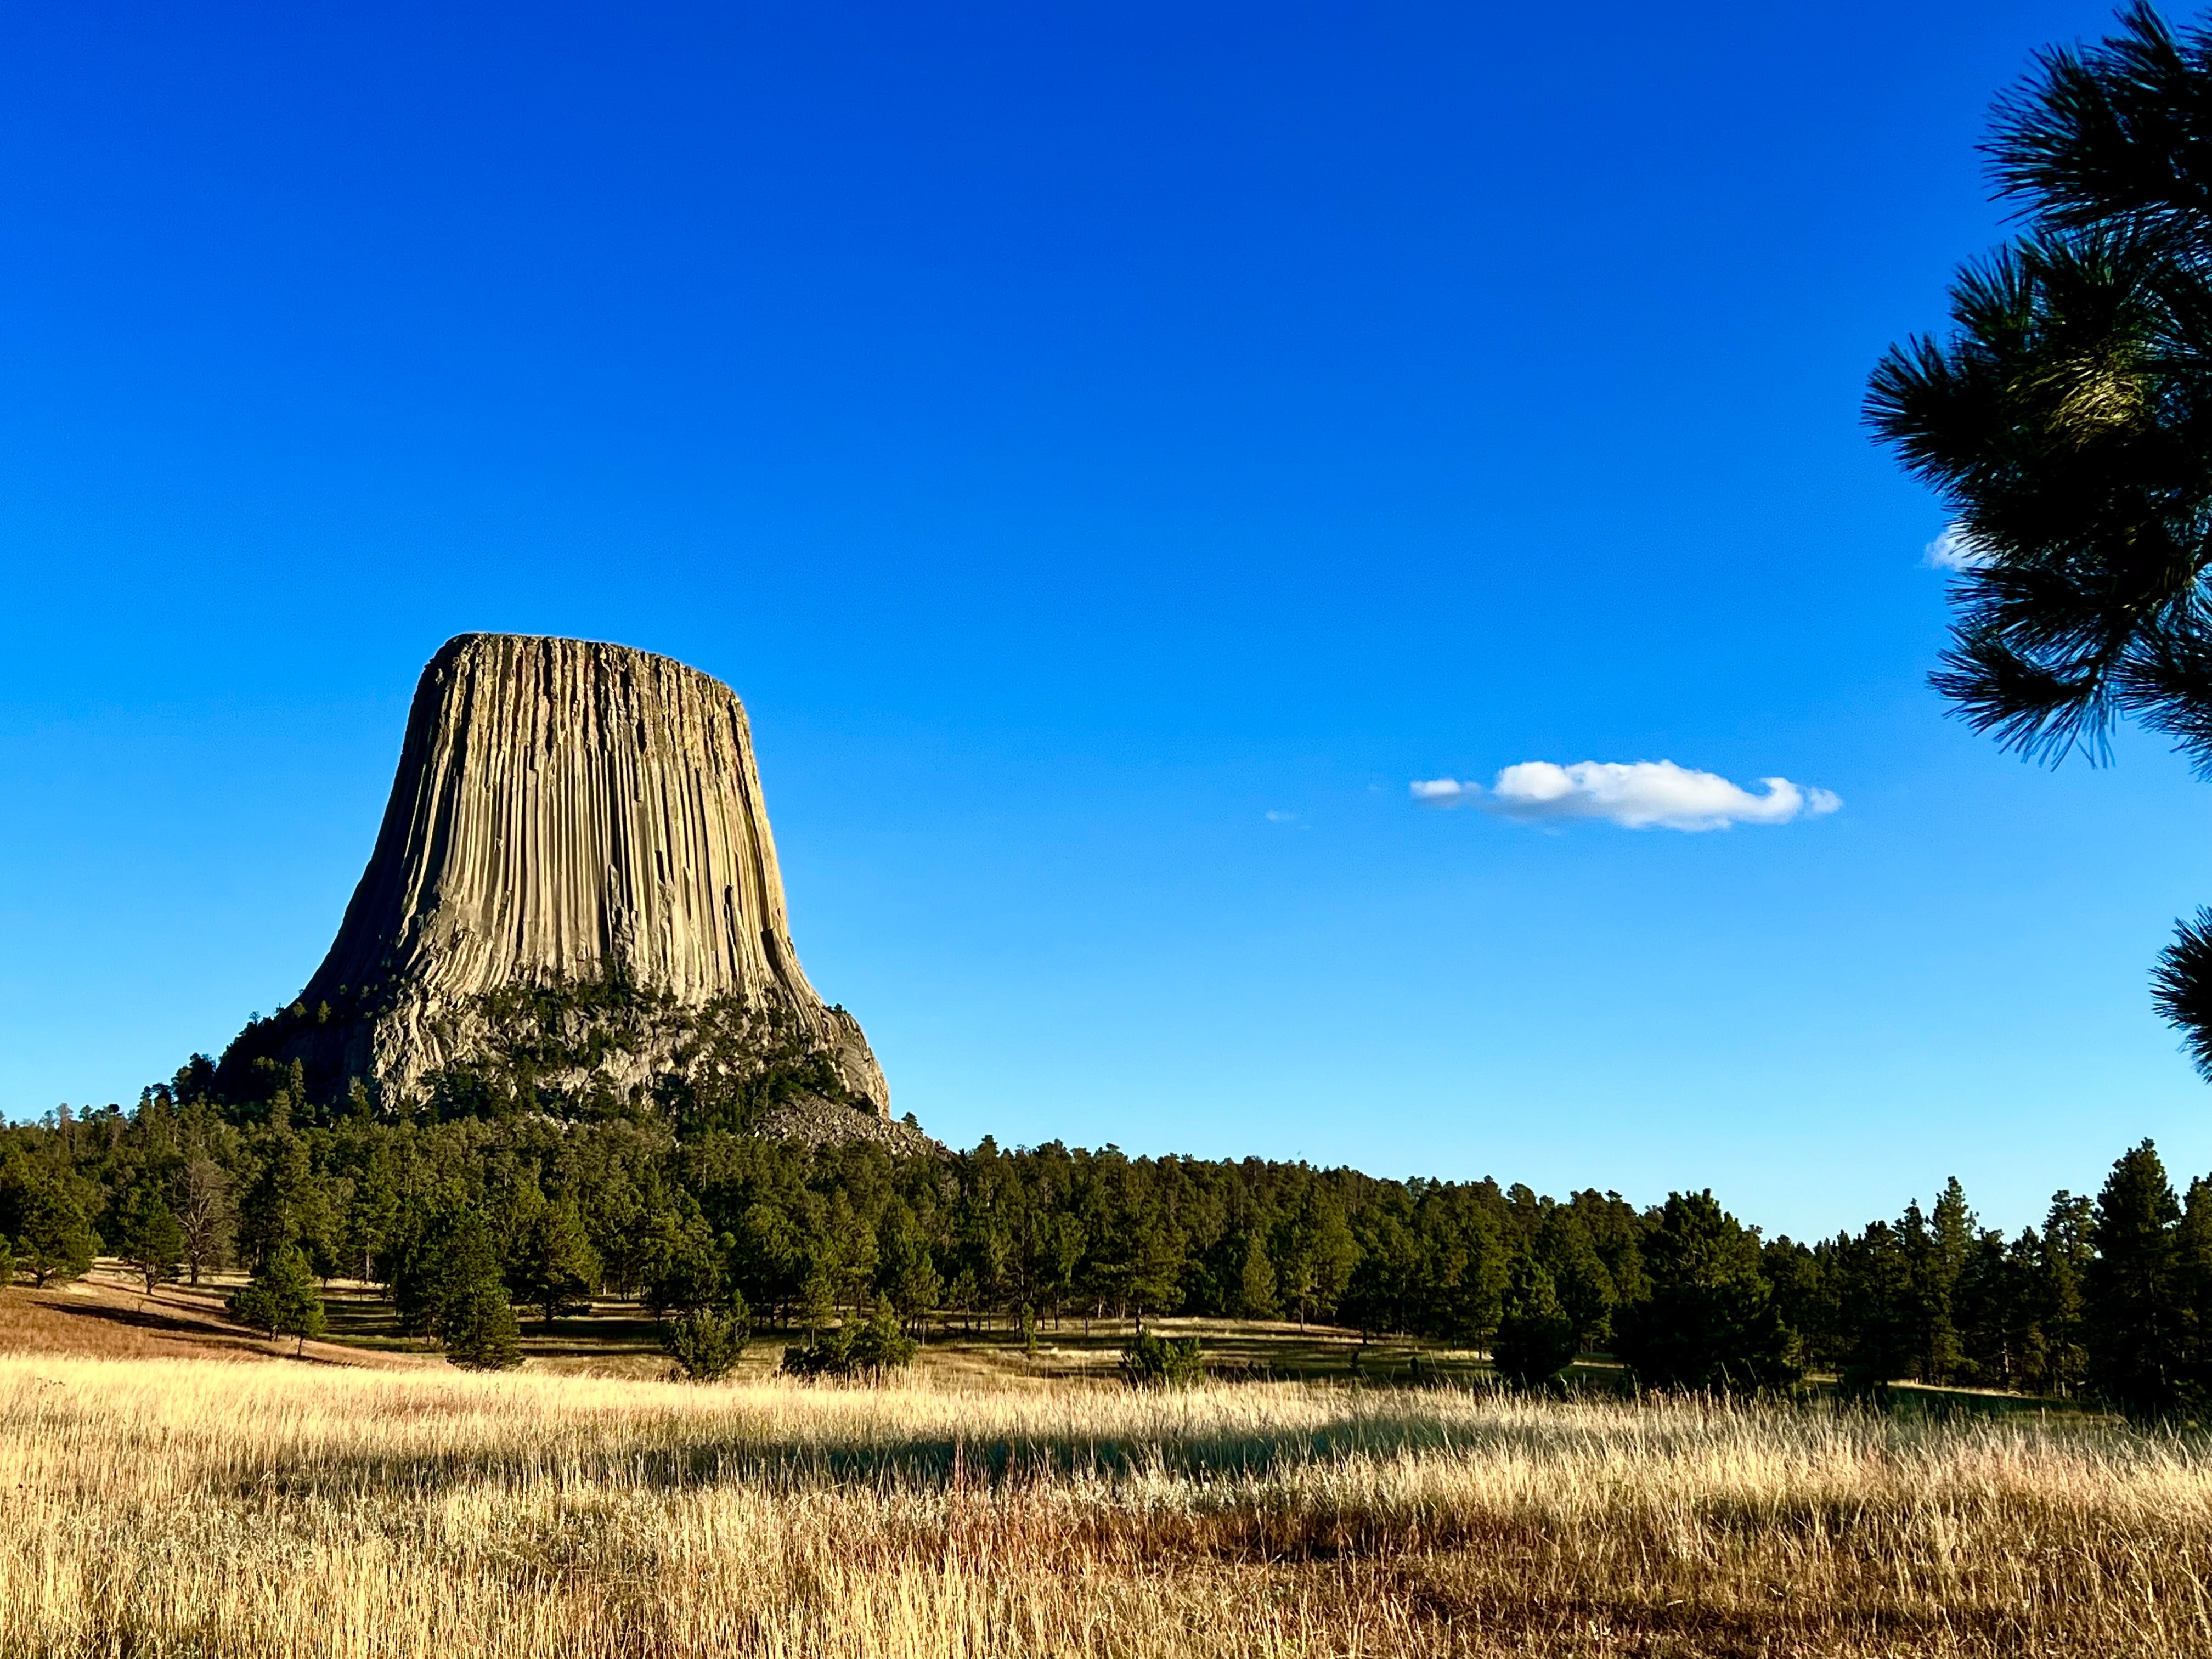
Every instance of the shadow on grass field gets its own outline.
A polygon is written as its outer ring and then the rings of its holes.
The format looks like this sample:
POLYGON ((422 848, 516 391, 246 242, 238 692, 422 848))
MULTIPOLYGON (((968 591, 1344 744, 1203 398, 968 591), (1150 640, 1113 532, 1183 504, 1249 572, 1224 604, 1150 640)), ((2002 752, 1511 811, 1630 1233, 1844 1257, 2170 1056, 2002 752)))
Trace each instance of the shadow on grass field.
MULTIPOLYGON (((117 1358, 301 1358, 327 1365, 449 1369, 434 1345, 401 1331, 393 1305, 373 1287, 339 1280, 324 1285, 326 1332, 320 1341, 267 1340, 228 1318, 224 1298, 244 1280, 238 1273, 211 1275, 201 1285, 163 1285, 149 1295, 120 1263, 105 1260, 82 1280, 40 1291, 21 1284, 0 1294, 0 1351, 117 1358)), ((1461 1347, 1291 1322, 1153 1318, 1145 1327, 1169 1337, 1200 1340, 1212 1382, 1356 1383, 1364 1388, 1486 1388, 1497 1381, 1482 1352, 1461 1347)), ((1002 1323, 957 1318, 933 1322, 915 1358, 915 1375, 937 1382, 1022 1389, 1081 1382, 1119 1385, 1118 1358, 1136 1331, 1133 1322, 1071 1318, 1040 1323, 1033 1346, 1002 1323)), ((558 1375, 641 1381, 666 1381, 673 1370, 651 1315, 635 1302, 601 1297, 587 1314, 569 1314, 547 1328, 541 1316, 518 1308, 526 1369, 558 1375)), ((1897 1383, 1870 1405, 1899 1419, 2100 1417, 2075 1401, 1897 1383)), ((732 1380, 760 1382, 775 1376, 785 1348, 810 1340, 803 1329, 757 1328, 732 1380)), ((1587 1356, 1564 1375, 1568 1391, 1578 1395, 1625 1395, 1630 1383, 1622 1369, 1603 1356, 1587 1356)), ((1813 1378, 1804 1391, 1814 1401, 1834 1397, 1832 1379, 1813 1378)))
MULTIPOLYGON (((2212 1449, 2198 1438, 2085 1421, 1618 1398, 1530 1401, 1488 1389, 1250 1381, 1164 1393, 1099 1385, 1115 1333, 1096 1329, 1034 1362, 1006 1333, 963 1333, 936 1345, 917 1372, 881 1389, 757 1380, 703 1387, 559 1372, 555 1352, 519 1373, 470 1376, 416 1355, 322 1344, 355 1364, 253 1361, 210 1341, 206 1360, 41 1352, 0 1358, 0 1653, 58 1659, 112 1656, 631 1659, 731 1655, 876 1659, 1075 1655, 1151 1659, 1369 1655, 1586 1659, 1994 1659, 2212 1653, 2212 1449)), ((112 1284, 62 1294, 0 1291, 0 1329, 21 1334, 47 1317, 113 1342, 172 1341, 198 1316, 186 1305, 149 1326, 49 1305, 112 1296, 112 1284)), ((1325 1365, 1343 1345, 1333 1333, 1217 1330, 1325 1365)))
POLYGON ((49 1354, 100 1358, 222 1358, 258 1360, 281 1356, 329 1364, 386 1367, 394 1364, 443 1364, 434 1354, 383 1355, 332 1340, 307 1342, 302 1349, 289 1338, 274 1345, 228 1318, 222 1301, 236 1282, 161 1285, 150 1294, 118 1264, 103 1263, 79 1281, 40 1290, 21 1283, 0 1292, 0 1354, 49 1354))

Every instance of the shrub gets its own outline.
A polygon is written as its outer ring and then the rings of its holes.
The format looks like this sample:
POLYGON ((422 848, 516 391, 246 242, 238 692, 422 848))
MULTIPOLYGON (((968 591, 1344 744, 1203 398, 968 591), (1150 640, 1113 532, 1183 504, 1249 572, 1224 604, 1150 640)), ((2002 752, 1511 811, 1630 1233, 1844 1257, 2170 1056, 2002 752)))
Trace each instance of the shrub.
POLYGON ((822 1377, 863 1376, 879 1382, 888 1371, 910 1364, 919 1346, 913 1338, 906 1335, 887 1308, 856 1325, 848 1322, 824 1333, 820 1341, 805 1347, 787 1347, 780 1369, 786 1374, 811 1380, 822 1377))
POLYGON ((1194 1337, 1179 1341, 1164 1339, 1152 1332, 1139 1332, 1121 1352, 1118 1364, 1123 1376, 1132 1386, 1144 1388, 1169 1388, 1187 1386, 1203 1378, 1206 1368, 1199 1340, 1194 1337))
POLYGON ((910 1364, 919 1346, 916 1340, 904 1333, 890 1309, 878 1309, 862 1326, 852 1341, 848 1351, 854 1370, 878 1379, 887 1371, 910 1364))
POLYGON ((786 1347, 779 1369, 783 1374, 807 1380, 848 1374, 850 1369, 846 1328, 842 1325, 825 1330, 815 1343, 786 1347))
POLYGON ((727 1310, 696 1309, 679 1313, 662 1327, 660 1343, 687 1378, 700 1382, 720 1381, 732 1370, 744 1352, 750 1332, 749 1311, 740 1299, 734 1308, 727 1310))

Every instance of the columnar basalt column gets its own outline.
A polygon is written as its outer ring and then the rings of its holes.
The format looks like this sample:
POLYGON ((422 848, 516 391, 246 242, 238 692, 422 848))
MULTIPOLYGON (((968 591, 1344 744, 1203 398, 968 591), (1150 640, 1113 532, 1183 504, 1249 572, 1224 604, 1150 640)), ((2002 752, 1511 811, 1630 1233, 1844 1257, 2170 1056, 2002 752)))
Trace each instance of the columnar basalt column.
MULTIPOLYGON (((373 1079, 386 1094, 411 1095, 432 1073, 469 1057, 471 999, 509 987, 617 981, 690 1008, 729 996, 779 999, 822 1042, 847 1090, 889 1118, 889 1090, 857 1021, 823 1004, 799 964, 744 708, 729 687, 674 660, 617 645, 558 638, 474 633, 453 639, 427 665, 415 694, 393 787, 374 852, 329 953, 299 1000, 340 1011, 326 1029, 298 1036, 320 1070, 373 1079)), ((667 1055, 633 1056, 647 1072, 667 1055)))

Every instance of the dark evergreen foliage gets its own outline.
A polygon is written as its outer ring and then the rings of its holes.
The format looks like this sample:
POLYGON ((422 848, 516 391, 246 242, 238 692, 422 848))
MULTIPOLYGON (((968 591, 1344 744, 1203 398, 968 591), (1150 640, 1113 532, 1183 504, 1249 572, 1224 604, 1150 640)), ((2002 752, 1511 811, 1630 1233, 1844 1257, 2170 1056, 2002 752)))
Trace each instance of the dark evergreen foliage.
POLYGON ((1644 1387, 1746 1393, 1785 1388, 1800 1376, 1798 1338, 1784 1322, 1762 1267, 1758 1237, 1725 1212, 1709 1192, 1673 1194, 1644 1243, 1643 1261, 1651 1285, 1650 1297, 1621 1310, 1616 1322, 1615 1351, 1644 1387))
POLYGON ((511 1223, 510 1243, 505 1254, 507 1282, 520 1302, 541 1310, 549 1331, 562 1310, 589 1309, 591 1296, 603 1279, 602 1265, 573 1200, 566 1198, 550 1203, 532 1193, 533 1199, 511 1223))
POLYGON ((449 1363, 464 1369, 486 1370, 511 1369, 521 1363, 519 1328, 507 1297, 496 1285, 486 1280, 466 1285, 444 1308, 438 1328, 449 1363))
POLYGON ((182 1264, 185 1245, 183 1231, 160 1192, 143 1185, 134 1190, 124 1207, 119 1254, 123 1261, 140 1275, 149 1296, 156 1285, 174 1279, 182 1264))
MULTIPOLYGON (((2113 723, 2129 717, 2168 736, 2203 773, 2212 769, 2212 32, 2175 32, 2141 0, 2122 12, 2118 33, 2093 49, 2046 51, 2025 83, 2001 105, 1989 151, 1996 185, 2027 222, 2021 238, 1956 276, 1948 339, 1915 338, 1887 353, 1871 376, 1868 418, 1914 473, 1946 496, 1968 557, 1954 586, 1954 640, 1933 681, 1972 726, 2021 752, 2054 762, 2075 750, 2102 759, 2113 723)), ((2212 915, 2185 922, 2154 972, 2154 994, 2207 1077, 2212 1079, 2212 915)))
POLYGON ((781 1368, 786 1374, 810 1380, 828 1377, 856 1377, 878 1381, 889 1372, 911 1364, 919 1343, 903 1332, 889 1309, 879 1309, 865 1318, 842 1323, 808 1346, 786 1348, 781 1368))
POLYGON ((12 1236, 12 1270, 40 1287, 78 1278, 89 1268, 99 1249, 99 1241, 88 1220, 85 1194, 88 1184, 65 1168, 57 1168, 51 1160, 28 1158, 11 1146, 10 1156, 0 1160, 0 1236, 12 1236))
POLYGON ((518 1364, 515 1304, 582 1313, 594 1297, 625 1297, 703 1336, 728 1318, 806 1334, 787 1362, 800 1375, 880 1374, 930 1329, 1039 1327, 1172 1312, 1217 1318, 1288 1318, 1490 1350, 1500 1370, 1540 1382, 1581 1352, 1626 1360, 1644 1386, 1749 1391, 1788 1387, 1802 1365, 1873 1395, 1904 1382, 2103 1398, 2133 1412, 2198 1414, 2212 1401, 2212 1180, 2177 1201, 2148 1146, 2124 1157, 2099 1200, 2060 1192, 2042 1223, 2008 1238, 1980 1227, 1957 1182, 1939 1186, 1934 1204, 1811 1246, 1743 1228, 1707 1194, 1678 1194, 1652 1211, 1594 1190, 1556 1200, 1492 1182, 1387 1181, 1302 1164, 1134 1158, 1059 1146, 898 1158, 867 1144, 811 1149, 710 1127, 687 1131, 656 1101, 633 1099, 603 1118, 533 1113, 400 1118, 358 1110, 301 1124, 281 1100, 246 1111, 203 1093, 215 1068, 194 1065, 137 1103, 0 1128, 0 1234, 19 1279, 51 1283, 84 1269, 102 1236, 128 1249, 137 1222, 165 1206, 203 1268, 224 1260, 232 1237, 248 1266, 295 1261, 307 1277, 363 1276, 384 1288, 406 1330, 439 1340, 456 1364, 518 1364))
POLYGON ((742 1355, 750 1333, 750 1312, 739 1300, 728 1309, 702 1308, 685 1310, 663 1324, 661 1343, 686 1378, 703 1382, 720 1380, 732 1371, 742 1355))
POLYGON ((248 1284, 228 1298, 229 1311, 241 1322, 271 1337, 293 1334, 299 1341, 295 1352, 303 1352, 305 1339, 322 1334, 325 1314, 306 1259, 296 1248, 287 1246, 277 1251, 248 1284))
POLYGON ((2181 1211, 2154 1148, 2147 1140, 2119 1159, 2097 1200, 2094 1237, 2095 1254, 2086 1273, 2086 1333, 2090 1382, 2100 1395, 2129 1412, 2149 1415, 2168 1413, 2179 1406, 2188 1389, 2188 1360, 2177 1260, 2181 1211))
POLYGON ((1576 1356, 1580 1347, 1576 1323, 1561 1305, 1552 1275, 1532 1259, 1523 1257, 1515 1267, 1501 1321, 1492 1346, 1492 1363, 1499 1376, 1516 1387, 1530 1389, 1552 1383, 1576 1356))
POLYGON ((1119 1357, 1118 1367, 1124 1379, 1135 1388, 1185 1388, 1203 1379, 1206 1368, 1200 1343, 1195 1336, 1178 1340, 1161 1337, 1154 1332, 1138 1331, 1119 1357))

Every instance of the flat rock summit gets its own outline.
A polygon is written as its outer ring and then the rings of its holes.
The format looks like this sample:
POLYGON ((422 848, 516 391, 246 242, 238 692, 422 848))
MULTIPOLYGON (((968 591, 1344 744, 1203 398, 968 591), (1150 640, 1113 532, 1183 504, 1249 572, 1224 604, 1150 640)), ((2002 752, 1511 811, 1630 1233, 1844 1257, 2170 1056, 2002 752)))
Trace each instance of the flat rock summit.
POLYGON ((471 633, 449 641, 424 668, 413 700, 397 773, 374 849, 327 956, 292 1008, 242 1036, 223 1067, 292 1068, 319 1095, 362 1084, 385 1101, 418 1097, 495 1059, 522 1070, 528 1085, 682 1093, 702 1071, 759 1070, 763 1044, 810 1081, 755 1104, 851 1107, 890 1127, 890 1091, 857 1020, 818 996, 799 963, 744 708, 728 686, 678 661, 623 646, 562 638, 471 633))

